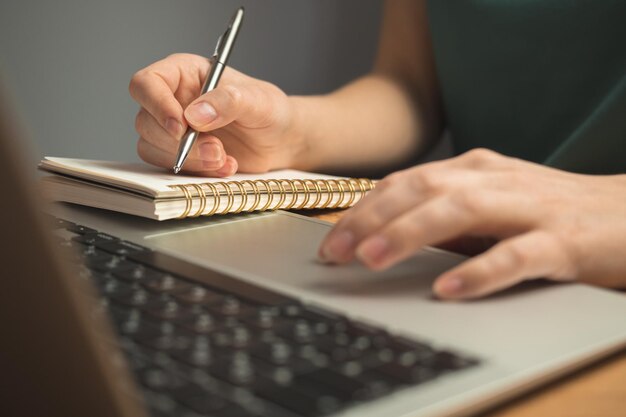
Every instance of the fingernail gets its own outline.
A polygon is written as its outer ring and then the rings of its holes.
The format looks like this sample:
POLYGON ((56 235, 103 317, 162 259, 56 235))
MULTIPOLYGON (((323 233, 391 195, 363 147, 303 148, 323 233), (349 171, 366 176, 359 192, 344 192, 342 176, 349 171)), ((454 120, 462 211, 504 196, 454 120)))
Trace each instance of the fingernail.
POLYGON ((200 146, 200 155, 203 161, 214 163, 219 161, 223 159, 223 155, 220 146, 214 143, 205 143, 200 146))
POLYGON ((359 260, 367 265, 377 264, 381 262, 386 256, 390 247, 388 239, 379 235, 368 239, 357 248, 356 255, 359 260))
POLYGON ((206 102, 201 101, 190 106, 186 111, 186 116, 188 120, 194 124, 199 125, 205 125, 211 122, 217 118, 217 112, 211 105, 206 102))
POLYGON ((182 123, 180 123, 177 119, 173 118, 168 118, 166 121, 165 126, 166 130, 173 136, 177 138, 178 137, 179 137, 182 132, 182 127, 183 129, 182 123))
POLYGON ((349 231, 341 231, 330 238, 322 247, 319 255, 321 260, 327 262, 340 262, 349 258, 354 245, 354 235, 349 231))
POLYGON ((438 280, 435 284, 435 293, 442 295, 461 295, 464 286, 463 281, 460 277, 456 276, 452 276, 444 279, 438 280))

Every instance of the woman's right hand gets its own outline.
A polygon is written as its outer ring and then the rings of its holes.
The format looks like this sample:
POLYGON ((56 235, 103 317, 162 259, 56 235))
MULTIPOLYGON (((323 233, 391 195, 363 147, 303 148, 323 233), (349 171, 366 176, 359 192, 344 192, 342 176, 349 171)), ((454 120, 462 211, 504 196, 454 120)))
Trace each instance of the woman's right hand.
POLYGON ((305 152, 302 140, 294 128, 295 111, 288 97, 275 85, 249 77, 229 67, 225 69, 217 88, 199 97, 201 88, 209 68, 209 62, 205 57, 189 54, 174 54, 139 71, 132 78, 129 88, 130 94, 141 106, 136 118, 136 129, 140 136, 137 148, 140 157, 148 163, 169 169, 173 167, 180 139, 189 125, 201 133, 183 167, 184 172, 195 175, 222 177, 233 175, 237 171, 255 173, 292 166, 300 152, 305 152))

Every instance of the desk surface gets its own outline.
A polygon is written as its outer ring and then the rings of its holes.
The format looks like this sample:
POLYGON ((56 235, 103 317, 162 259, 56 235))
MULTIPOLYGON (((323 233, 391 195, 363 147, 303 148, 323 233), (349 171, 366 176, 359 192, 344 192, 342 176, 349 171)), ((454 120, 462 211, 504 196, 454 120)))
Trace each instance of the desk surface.
MULTIPOLYGON (((487 413, 481 417, 602 417, 626 417, 626 352, 622 352, 598 363, 552 383, 487 413)), ((335 223, 342 215, 342 211, 331 211, 329 212, 315 212, 312 216, 335 223)))

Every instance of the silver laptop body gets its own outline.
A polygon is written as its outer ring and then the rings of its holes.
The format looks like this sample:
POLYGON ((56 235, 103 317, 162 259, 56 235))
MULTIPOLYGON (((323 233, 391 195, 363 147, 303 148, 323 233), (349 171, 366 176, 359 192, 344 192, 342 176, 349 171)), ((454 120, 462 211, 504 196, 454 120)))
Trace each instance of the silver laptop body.
MULTIPOLYGON (((428 248, 409 261, 384 273, 373 273, 360 266, 332 267, 316 262, 317 245, 332 226, 325 222, 286 212, 159 222, 88 208, 60 205, 48 209, 56 216, 144 246, 191 263, 391 331, 478 360, 478 364, 390 394, 379 399, 350 407, 333 415, 337 417, 463 416, 476 413, 618 350, 626 346, 626 296, 617 292, 575 284, 530 283, 484 299, 470 302, 442 302, 433 298, 429 287, 438 273, 465 259, 461 256, 428 248)), ((2 115, 0 162, 3 192, 15 196, 2 202, 2 265, 8 265, 3 275, 0 302, 2 327, 10 332, 2 339, 12 347, 3 351, 1 364, 7 376, 3 382, 2 397, 14 416, 50 415, 133 416, 141 414, 141 398, 128 371, 109 358, 120 353, 95 334, 111 334, 106 322, 84 320, 95 303, 94 297, 74 289, 75 278, 57 262, 56 250, 48 244, 49 233, 37 218, 38 200, 26 173, 35 167, 23 167, 16 146, 24 138, 10 128, 5 110, 2 115), (62 329, 62 340, 54 340, 53 329, 62 329)))

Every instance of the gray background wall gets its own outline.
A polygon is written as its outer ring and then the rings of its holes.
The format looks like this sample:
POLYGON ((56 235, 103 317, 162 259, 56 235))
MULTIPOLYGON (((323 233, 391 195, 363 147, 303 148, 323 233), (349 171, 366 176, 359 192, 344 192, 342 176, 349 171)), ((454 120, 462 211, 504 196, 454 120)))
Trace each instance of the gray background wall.
POLYGON ((35 157, 46 155, 69 156, 104 159, 135 160, 136 135, 133 128, 136 106, 127 93, 128 82, 135 71, 173 52, 209 54, 235 8, 241 4, 246 8, 245 22, 230 64, 234 67, 255 77, 272 81, 289 93, 305 94, 326 92, 367 71, 373 59, 379 27, 380 0, 242 0, 238 2, 211 0, 119 0, 97 1, 73 0, 2 0, 0 7, 0 78, 14 100, 28 132, 36 144, 35 157))

